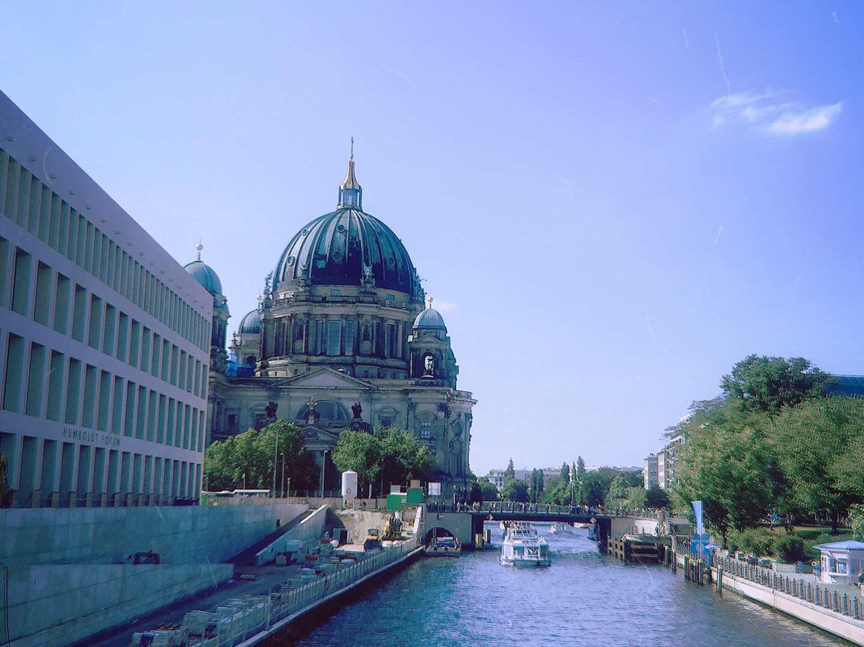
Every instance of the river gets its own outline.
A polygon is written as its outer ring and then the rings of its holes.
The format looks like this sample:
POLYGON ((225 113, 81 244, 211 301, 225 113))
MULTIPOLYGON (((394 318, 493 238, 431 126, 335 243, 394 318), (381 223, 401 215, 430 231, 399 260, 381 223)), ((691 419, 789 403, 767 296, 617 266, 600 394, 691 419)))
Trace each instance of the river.
MULTIPOLYGON (((577 646, 796 647, 836 647, 850 644, 728 592, 721 598, 711 587, 685 583, 683 578, 660 566, 630 566, 600 554, 585 530, 577 529, 573 535, 549 534, 549 525, 538 524, 538 531, 548 539, 553 562, 547 570, 519 570, 498 565, 498 551, 468 552, 460 558, 421 558, 344 608, 296 642, 297 647, 378 647, 577 646)), ((501 533, 494 525, 493 542, 500 546, 501 533)))

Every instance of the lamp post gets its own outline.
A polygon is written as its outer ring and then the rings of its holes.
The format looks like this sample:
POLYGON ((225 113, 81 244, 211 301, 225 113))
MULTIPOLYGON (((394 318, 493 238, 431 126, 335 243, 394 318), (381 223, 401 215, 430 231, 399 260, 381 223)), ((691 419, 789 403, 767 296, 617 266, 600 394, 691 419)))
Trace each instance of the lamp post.
POLYGON ((324 485, 325 481, 326 465, 327 455, 330 450, 324 450, 323 455, 321 475, 321 498, 324 499, 324 485))
POLYGON ((278 455, 278 443, 279 437, 277 432, 276 436, 276 440, 274 454, 273 478, 272 483, 272 497, 276 498, 275 497, 277 492, 276 477, 277 473, 278 455))
POLYGON ((286 459, 285 452, 282 452, 282 487, 281 491, 283 497, 287 496, 285 493, 285 488, 286 466, 286 459))

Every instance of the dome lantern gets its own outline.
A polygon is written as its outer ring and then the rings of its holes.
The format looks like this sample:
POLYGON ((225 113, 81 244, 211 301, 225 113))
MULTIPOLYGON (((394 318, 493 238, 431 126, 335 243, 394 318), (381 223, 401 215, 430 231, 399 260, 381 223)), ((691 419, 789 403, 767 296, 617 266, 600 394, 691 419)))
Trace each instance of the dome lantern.
POLYGON ((354 145, 354 140, 352 136, 351 141, 351 150, 349 158, 348 170, 345 179, 339 188, 339 200, 337 208, 342 209, 355 209, 362 212, 362 188, 356 178, 355 172, 354 155, 353 151, 354 145))

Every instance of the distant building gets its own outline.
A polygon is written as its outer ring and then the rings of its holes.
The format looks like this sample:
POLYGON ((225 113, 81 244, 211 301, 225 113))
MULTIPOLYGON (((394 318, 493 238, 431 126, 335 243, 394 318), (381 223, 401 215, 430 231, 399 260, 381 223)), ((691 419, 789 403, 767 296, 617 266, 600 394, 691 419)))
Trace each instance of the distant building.
POLYGON ((0 91, 0 386, 0 451, 5 459, 10 500, 3 503, 16 507, 58 507, 170 504, 172 498, 194 498, 200 494, 204 453, 213 298, 160 245, 11 101, 0 91))
POLYGON ((838 395, 850 397, 864 397, 864 376, 846 375, 834 375, 837 381, 836 383, 826 385, 824 391, 826 395, 838 395))
MULTIPOLYGON (((499 491, 502 491, 504 485, 506 470, 494 469, 487 474, 487 479, 494 484, 499 491)), ((514 470, 516 480, 523 481, 527 483, 530 482, 532 470, 523 469, 521 470, 514 470)))
POLYGON ((671 490, 675 481, 675 472, 677 459, 684 443, 684 435, 682 434, 671 439, 669 444, 660 452, 657 455, 657 480, 659 487, 665 490, 671 490))
POLYGON ((643 473, 644 477, 644 485, 645 489, 649 489, 653 486, 658 484, 658 455, 651 453, 645 459, 645 465, 643 473))

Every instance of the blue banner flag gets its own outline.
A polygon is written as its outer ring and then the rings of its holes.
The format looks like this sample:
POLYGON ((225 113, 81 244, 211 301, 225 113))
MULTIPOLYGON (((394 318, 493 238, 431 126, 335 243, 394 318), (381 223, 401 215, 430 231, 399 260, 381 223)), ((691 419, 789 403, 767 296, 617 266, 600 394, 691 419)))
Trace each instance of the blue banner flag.
POLYGON ((694 512, 695 518, 696 530, 696 534, 701 536, 704 532, 703 525, 703 516, 702 501, 693 501, 692 504, 694 512))

